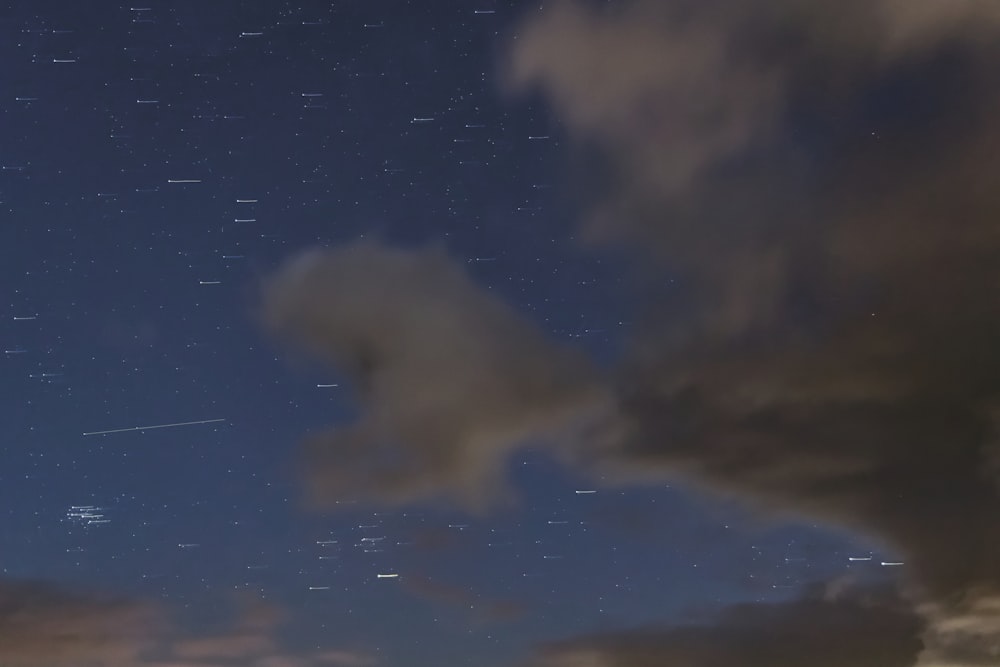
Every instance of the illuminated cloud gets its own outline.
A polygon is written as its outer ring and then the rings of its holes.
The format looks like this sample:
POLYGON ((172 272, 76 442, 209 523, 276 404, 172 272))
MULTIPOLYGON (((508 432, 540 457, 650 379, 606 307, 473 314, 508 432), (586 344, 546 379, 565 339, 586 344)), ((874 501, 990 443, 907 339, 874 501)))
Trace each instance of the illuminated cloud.
POLYGON ((1000 316, 993 293, 1000 282, 1000 194, 992 177, 1000 168, 1000 97, 995 77, 1000 14, 997 4, 941 0, 822 3, 773 0, 752 4, 724 1, 663 3, 648 0, 598 10, 588 3, 561 2, 527 16, 513 43, 505 74, 512 88, 540 90, 564 122, 572 139, 603 151, 605 191, 593 195, 585 223, 592 239, 632 244, 653 272, 661 268, 684 277, 686 295, 665 295, 652 325, 638 331, 617 383, 625 435, 620 448, 600 450, 591 467, 623 481, 681 475, 781 515, 824 519, 885 541, 904 557, 912 595, 931 622, 925 664, 986 664, 1000 653, 995 599, 1000 591, 1000 476, 996 419, 1000 387, 1000 316))
POLYGON ((687 667, 878 667, 907 667, 913 664, 921 649, 921 619, 894 600, 876 595, 842 599, 807 598, 786 603, 738 605, 727 609, 709 622, 646 628, 580 637, 550 644, 542 648, 531 667, 661 667, 665 665, 683 665, 687 667))
MULTIPOLYGON (((526 16, 503 64, 505 86, 512 91, 540 90, 576 140, 603 148, 611 169, 600 172, 608 182, 603 196, 585 193, 596 200, 586 217, 586 229, 596 238, 623 237, 650 243, 675 262, 683 262, 694 249, 696 262, 719 245, 733 255, 733 248, 757 232, 787 233, 772 216, 807 215, 790 193, 812 184, 801 180, 802 164, 776 164, 775 144, 786 138, 808 104, 814 114, 848 117, 858 92, 893 69, 922 60, 955 45, 986 50, 1000 31, 1000 11, 995 3, 960 0, 848 0, 836 3, 779 0, 745 3, 732 0, 623 1, 598 9, 591 3, 562 0, 526 16), (759 199, 762 189, 784 200, 763 208, 759 199), (741 226, 734 218, 751 215, 741 226)), ((728 257, 759 265, 753 285, 769 283, 784 257, 762 257, 758 247, 752 256, 728 257)))
POLYGON ((310 501, 319 506, 359 497, 389 504, 446 498, 474 511, 509 501, 504 463, 511 452, 533 440, 565 441, 566 434, 583 427, 588 412, 598 408, 605 397, 583 356, 553 344, 525 318, 477 285, 441 251, 395 249, 373 243, 358 243, 336 249, 307 253, 290 261, 265 287, 263 315, 271 327, 347 374, 357 392, 361 412, 357 420, 308 439, 303 466, 310 501))
MULTIPOLYGON (((1000 314, 993 294, 1000 285, 1000 187, 1000 94, 996 82, 1000 12, 995 3, 944 0, 844 2, 640 0, 597 9, 592 3, 556 2, 525 17, 503 72, 510 89, 541 91, 575 142, 601 154, 599 188, 587 188, 584 226, 591 241, 627 245, 643 260, 643 275, 665 271, 684 277, 684 294, 663 294, 636 332, 614 382, 605 387, 579 355, 556 345, 436 251, 393 249, 369 242, 307 254, 292 261, 265 286, 264 316, 270 326, 348 375, 358 393, 359 417, 308 441, 303 468, 312 501, 321 506, 356 496, 393 504, 444 498, 476 511, 508 500, 503 463, 526 442, 550 442, 553 452, 612 483, 683 477, 778 515, 828 521, 883 541, 903 558, 908 594, 926 621, 924 665, 989 664, 1000 652, 996 599, 1000 596, 1000 433, 1000 314)), ((668 644, 688 635, 677 629, 668 644)))
POLYGON ((419 575, 405 575, 402 580, 402 586, 407 592, 431 602, 446 605, 470 612, 477 618, 487 621, 510 621, 524 616, 527 610, 526 605, 512 600, 497 600, 484 597, 467 588, 419 575))
POLYGON ((676 8, 661 2, 634 3, 623 9, 599 13, 579 3, 560 2, 531 18, 519 32, 505 72, 511 88, 541 87, 568 128, 604 146, 615 146, 629 177, 643 179, 632 187, 662 189, 666 195, 682 190, 717 162, 747 147, 761 130, 771 123, 780 109, 784 83, 781 70, 773 64, 734 60, 728 37, 729 26, 686 13, 681 19, 676 8))
POLYGON ((241 664, 259 667, 369 667, 377 663, 369 653, 355 650, 308 652, 290 650, 279 642, 277 632, 285 615, 278 609, 257 599, 239 598, 234 611, 235 619, 230 630, 209 635, 184 632, 162 605, 65 590, 50 583, 27 581, 0 580, 0 664, 11 667, 215 667, 223 665, 241 664))

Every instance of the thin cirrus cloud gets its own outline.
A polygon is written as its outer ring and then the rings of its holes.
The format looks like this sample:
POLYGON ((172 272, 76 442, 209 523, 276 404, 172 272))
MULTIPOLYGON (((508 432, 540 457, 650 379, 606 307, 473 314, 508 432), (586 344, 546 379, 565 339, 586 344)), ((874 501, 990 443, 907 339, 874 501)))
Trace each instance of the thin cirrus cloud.
POLYGON ((825 3, 773 0, 758 3, 637 0, 602 9, 580 2, 557 2, 525 17, 502 68, 507 89, 539 91, 561 119, 570 139, 602 154, 600 187, 586 192, 582 226, 591 242, 630 246, 649 276, 664 267, 685 277, 687 295, 665 294, 650 310, 674 316, 644 318, 613 380, 600 379, 581 356, 549 340, 438 252, 358 244, 294 259, 264 290, 268 323, 350 375, 359 389, 359 420, 314 438, 306 446, 306 479, 312 498, 322 504, 347 494, 398 504, 443 496, 471 509, 485 509, 508 497, 502 463, 516 447, 548 437, 557 455, 614 483, 680 476, 777 514, 823 520, 884 541, 907 560, 907 597, 927 623, 919 664, 988 664, 1000 654, 1000 373, 1000 316, 993 293, 1000 282, 1000 188, 1000 94, 996 82, 1000 12, 995 3, 938 0, 825 3))

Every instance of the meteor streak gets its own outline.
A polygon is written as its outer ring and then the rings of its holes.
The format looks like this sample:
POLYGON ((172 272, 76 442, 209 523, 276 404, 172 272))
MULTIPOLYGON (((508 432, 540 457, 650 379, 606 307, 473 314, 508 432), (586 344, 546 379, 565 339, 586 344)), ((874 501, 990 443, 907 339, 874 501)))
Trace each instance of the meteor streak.
POLYGON ((141 431, 174 427, 212 423, 223 422, 224 418, 214 419, 163 424, 144 426, 140 426, 90 432, 83 432, 84 436, 109 434, 134 431, 141 431))

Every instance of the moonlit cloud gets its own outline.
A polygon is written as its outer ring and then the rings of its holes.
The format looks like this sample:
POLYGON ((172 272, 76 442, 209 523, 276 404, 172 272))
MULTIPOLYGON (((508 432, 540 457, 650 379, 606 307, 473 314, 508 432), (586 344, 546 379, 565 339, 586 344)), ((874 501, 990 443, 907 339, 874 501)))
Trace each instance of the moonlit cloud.
POLYGON ((402 586, 406 591, 431 603, 448 605, 457 609, 468 611, 472 615, 482 620, 495 622, 512 620, 525 616, 528 605, 511 600, 498 600, 484 597, 465 587, 420 575, 407 575, 402 580, 402 586))
POLYGON ((573 638, 543 646, 531 667, 661 667, 665 665, 683 665, 687 667, 716 667, 732 665, 744 667, 905 667, 912 665, 922 647, 920 634, 923 623, 918 616, 884 594, 867 593, 838 598, 814 596, 783 603, 738 605, 724 610, 715 618, 683 625, 657 626, 573 638))
POLYGON ((631 244, 639 258, 685 277, 687 298, 665 297, 655 324, 639 330, 619 378, 620 407, 627 436, 592 465, 603 473, 614 469, 620 481, 680 475, 779 515, 818 518, 882 540, 904 556, 911 594, 931 622, 925 664, 972 664, 997 658, 1000 646, 995 599, 1000 588, 1000 551, 996 408, 1000 394, 999 315, 989 290, 1000 283, 1000 235, 996 222, 1000 199, 991 177, 1000 167, 1000 94, 995 83, 1000 12, 995 4, 947 1, 814 3, 775 0, 749 5, 722 0, 704 3, 636 1, 605 10, 565 1, 528 16, 513 44, 506 72, 513 88, 541 90, 578 144, 599 146, 610 174, 584 218, 592 240, 631 244), (893 89, 894 102, 878 96, 893 89))
POLYGON ((164 621, 153 605, 104 596, 67 591, 44 582, 0 580, 0 663, 14 667, 50 667, 54 665, 92 665, 96 667, 114 667, 137 663, 144 651, 151 647, 164 621))
POLYGON ((169 609, 162 604, 67 590, 48 582, 0 580, 0 664, 18 667, 211 667, 236 664, 254 665, 258 667, 368 667, 377 663, 368 652, 350 649, 314 653, 288 649, 278 638, 278 630, 285 616, 279 609, 258 599, 238 598, 234 610, 234 619, 229 630, 208 634, 184 631, 169 609))

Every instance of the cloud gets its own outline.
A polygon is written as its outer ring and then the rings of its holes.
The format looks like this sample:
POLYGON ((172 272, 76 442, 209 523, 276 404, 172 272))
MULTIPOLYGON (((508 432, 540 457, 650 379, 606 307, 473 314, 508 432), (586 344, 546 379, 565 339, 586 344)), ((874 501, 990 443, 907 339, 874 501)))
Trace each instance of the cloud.
POLYGON ((210 634, 186 632, 167 608, 159 604, 67 589, 48 582, 0 580, 0 664, 11 667, 188 667, 208 667, 238 663, 260 667, 367 667, 377 663, 369 653, 351 649, 311 652, 290 650, 280 642, 278 630, 285 614, 272 605, 253 598, 237 598, 230 630, 210 634))
POLYGON ((311 501, 321 507, 342 499, 359 497, 387 503, 403 503, 444 498, 476 511, 507 502, 505 461, 510 452, 537 438, 559 438, 562 431, 583 425, 585 413, 606 398, 584 356, 550 342, 528 320, 471 281, 458 266, 439 251, 395 249, 373 243, 358 243, 331 250, 310 252, 292 260, 271 279, 264 290, 264 317, 272 329, 299 343, 347 375, 358 392, 360 415, 354 423, 334 428, 307 441, 303 467, 311 501))
MULTIPOLYGON (((230 627, 227 631, 209 635, 188 635, 179 633, 175 630, 162 648, 162 654, 173 664, 212 664, 229 661, 259 662, 272 659, 286 661, 291 659, 281 654, 282 650, 276 638, 277 632, 287 615, 276 606, 256 597, 248 596, 237 596, 232 600, 234 617, 230 627)), ((296 664, 300 661, 296 659, 291 661, 296 664)))
MULTIPOLYGON (((591 3, 562 0, 526 16, 501 68, 509 91, 540 90, 575 139, 602 148, 611 167, 601 172, 608 183, 603 197, 589 192, 584 196, 596 199, 586 215, 586 229, 596 238, 625 237, 651 244, 675 262, 718 249, 732 255, 748 234, 739 222, 749 211, 751 230, 787 233, 775 215, 805 215, 805 210, 764 209, 755 199, 762 189, 778 188, 786 207, 796 204, 787 191, 802 188, 798 164, 772 165, 774 146, 809 103, 816 114, 841 114, 860 87, 894 68, 951 45, 988 46, 1000 30, 1000 12, 995 4, 970 0, 851 0, 836 3, 778 0, 749 3, 727 0, 623 1, 599 10, 591 3), (768 159, 746 166, 762 150, 768 159)), ((757 247, 735 258, 759 267, 751 285, 767 286, 784 257, 762 257, 757 247)))
POLYGON ((868 4, 867 10, 873 12, 875 20, 884 25, 885 38, 883 49, 904 51, 927 47, 948 38, 957 38, 976 41, 985 41, 994 37, 1000 24, 1000 7, 992 3, 984 3, 973 0, 881 0, 868 4))
POLYGON ((43 582, 0 580, 0 663, 14 667, 50 667, 54 665, 84 664, 99 667, 135 664, 161 626, 162 619, 151 605, 109 597, 68 591, 43 582))
POLYGON ((407 575, 402 580, 403 587, 408 592, 431 602, 443 604, 459 609, 472 612, 475 617, 487 621, 508 621, 517 619, 525 615, 527 608, 526 604, 511 600, 489 599, 467 588, 418 575, 407 575))
POLYGON ((512 45, 505 76, 511 88, 541 91, 578 144, 596 146, 603 155, 604 191, 588 197, 584 223, 592 241, 629 244, 654 272, 662 268, 682 277, 685 295, 665 295, 634 339, 617 384, 624 435, 620 447, 599 449, 591 469, 627 481, 680 475, 779 514, 826 520, 883 540, 904 555, 912 593, 931 622, 926 660, 974 664, 1000 655, 1000 556, 997 406, 1000 399, 1000 315, 994 294, 1000 285, 1000 195, 993 178, 1000 168, 1000 93, 996 81, 1000 5, 942 0, 825 3, 773 0, 757 3, 639 1, 598 10, 588 3, 560 2, 527 16, 512 45))
POLYGON ((738 605, 726 609, 710 622, 644 628, 580 637, 550 644, 540 650, 533 667, 660 667, 664 665, 683 665, 687 667, 802 667, 905 667, 913 664, 922 648, 920 636, 923 624, 919 617, 897 601, 880 592, 836 598, 814 596, 783 603, 738 605))
POLYGON ((515 447, 547 440, 555 453, 614 484, 681 476, 776 514, 831 522, 884 541, 904 558, 910 596, 928 622, 924 663, 986 664, 1000 653, 1000 530, 1000 347, 1000 311, 995 304, 1000 282, 1000 187, 1000 93, 996 81, 1000 4, 970 0, 851 0, 844 2, 699 0, 639 0, 610 4, 557 1, 525 16, 503 68, 509 89, 539 91, 562 121, 571 140, 599 154, 599 186, 585 192, 583 225, 591 242, 625 245, 644 261, 645 274, 680 276, 683 290, 652 299, 613 383, 604 383, 578 354, 548 340, 526 319, 474 283, 439 251, 393 249, 369 242, 307 254, 280 270, 265 288, 264 313, 269 325, 347 374, 359 391, 359 417, 307 442, 304 469, 312 501, 321 506, 351 496, 398 504, 444 497, 468 509, 487 509, 508 499, 503 464, 515 447))
POLYGON ((379 663, 372 655, 364 652, 345 650, 336 650, 323 652, 317 655, 316 659, 320 664, 327 665, 334 667, 369 667, 379 663))
POLYGON ((169 637, 164 638, 155 660, 151 658, 140 664, 149 667, 205 667, 237 664, 258 667, 373 667, 378 661, 367 651, 348 648, 309 651, 293 650, 284 645, 280 638, 281 628, 289 616, 283 609, 267 601, 251 596, 236 596, 234 600, 233 618, 229 629, 210 634, 196 633, 181 633, 175 628, 169 637))

